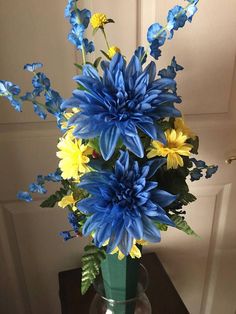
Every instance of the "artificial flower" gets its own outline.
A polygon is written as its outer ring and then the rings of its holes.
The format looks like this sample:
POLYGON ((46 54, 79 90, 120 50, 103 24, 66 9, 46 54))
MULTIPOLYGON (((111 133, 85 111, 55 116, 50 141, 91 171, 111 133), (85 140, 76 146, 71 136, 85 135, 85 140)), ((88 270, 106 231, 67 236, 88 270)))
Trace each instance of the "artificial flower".
POLYGON ((186 10, 182 7, 178 5, 175 6, 175 7, 170 10, 169 11, 167 18, 168 23, 167 27, 170 33, 170 37, 168 38, 172 38, 173 36, 174 30, 178 30, 179 28, 183 27, 188 19, 187 15, 186 14, 186 10))
POLYGON ((183 119, 184 118, 176 118, 174 122, 174 126, 176 130, 180 131, 189 138, 193 138, 193 140, 196 136, 193 132, 185 123, 183 119))
POLYGON ((61 138, 57 147, 61 151, 57 152, 57 157, 61 159, 59 163, 59 167, 63 173, 61 175, 63 179, 70 179, 72 178, 78 180, 81 175, 91 170, 88 164, 90 160, 88 156, 92 154, 93 150, 87 145, 83 144, 81 139, 77 140, 68 134, 66 136, 61 138))
POLYGON ((152 61, 143 71, 141 63, 137 56, 133 56, 128 66, 121 54, 117 53, 114 57, 111 62, 103 62, 102 66, 104 73, 102 80, 96 69, 90 65, 83 66, 83 75, 75 76, 75 80, 85 88, 85 91, 75 90, 71 99, 65 101, 62 105, 62 110, 74 107, 78 107, 81 111, 73 116, 69 121, 69 125, 75 125, 74 136, 85 139, 89 138, 100 137, 99 143, 101 154, 106 161, 113 155, 117 143, 120 138, 125 146, 136 155, 142 158, 144 155, 143 147, 138 132, 139 129, 151 138, 156 140, 165 141, 164 134, 161 128, 157 126, 156 121, 161 118, 168 117, 175 117, 180 116, 180 112, 173 106, 174 102, 180 103, 181 99, 174 93, 169 90, 177 84, 171 79, 156 79, 156 65, 152 61))
POLYGON ((99 28, 103 28, 104 26, 108 21, 107 16, 105 14, 101 13, 96 13, 91 17, 91 21, 90 21, 93 28, 95 29, 99 28))
POLYGON ((19 200, 23 200, 27 202, 31 202, 32 201, 32 197, 29 192, 27 192, 19 191, 17 195, 17 197, 19 200))
POLYGON ((118 47, 114 46, 112 46, 109 48, 108 55, 110 58, 111 60, 115 55, 117 53, 121 53, 121 51, 118 47))
POLYGON ((188 137, 189 136, 183 134, 181 131, 173 129, 168 129, 165 133, 166 138, 167 142, 166 145, 158 141, 152 141, 151 146, 147 155, 148 158, 152 158, 158 156, 167 157, 167 169, 175 169, 179 167, 177 166, 183 167, 183 158, 180 156, 190 156, 190 152, 193 146, 185 142, 187 141, 188 137))
POLYGON ((160 47, 163 46, 166 40, 167 34, 166 30, 158 23, 155 23, 151 25, 148 30, 147 35, 148 42, 150 43, 151 56, 153 56, 156 60, 160 57, 161 53, 160 47))
POLYGON ((126 256, 130 253, 134 240, 143 240, 151 242, 160 242, 160 232, 154 222, 159 222, 174 226, 174 224, 168 216, 163 208, 172 203, 176 198, 176 196, 157 188, 158 183, 149 180, 165 160, 153 161, 141 167, 137 161, 130 160, 128 152, 122 152, 119 158, 115 163, 115 169, 112 171, 91 172, 86 174, 81 178, 81 182, 78 186, 88 191, 91 196, 76 203, 79 210, 88 216, 82 231, 85 236, 87 236, 94 232, 94 242, 97 247, 102 247, 108 238, 107 252, 110 253, 117 247, 126 256))
POLYGON ((17 112, 22 110, 22 105, 21 100, 15 97, 15 96, 19 95, 20 91, 21 91, 19 86, 16 85, 11 82, 2 80, 0 80, 0 96, 6 97, 17 112))
POLYGON ((35 63, 29 64, 24 65, 24 70, 26 70, 30 72, 35 72, 36 69, 43 67, 43 64, 41 63, 37 63, 39 62, 35 63))
POLYGON ((76 2, 79 0, 68 0, 67 7, 66 5, 65 12, 65 17, 69 18, 71 14, 71 11, 74 10, 74 9, 76 5, 76 2))
POLYGON ((146 63, 147 57, 147 51, 145 51, 145 48, 141 46, 139 46, 135 51, 134 55, 137 57, 142 65, 146 63))
MULTIPOLYGON (((131 249, 129 254, 133 259, 136 258, 141 258, 142 254, 137 244, 142 245, 148 244, 146 243, 148 242, 141 240, 134 240, 133 245, 131 249)), ((116 247, 111 253, 111 254, 115 254, 118 253, 118 259, 121 260, 126 256, 120 251, 118 247, 116 247)))
POLYGON ((67 195, 62 198, 61 201, 58 202, 58 206, 62 208, 65 208, 70 205, 74 206, 76 202, 76 201, 73 196, 73 194, 69 194, 71 195, 67 195))

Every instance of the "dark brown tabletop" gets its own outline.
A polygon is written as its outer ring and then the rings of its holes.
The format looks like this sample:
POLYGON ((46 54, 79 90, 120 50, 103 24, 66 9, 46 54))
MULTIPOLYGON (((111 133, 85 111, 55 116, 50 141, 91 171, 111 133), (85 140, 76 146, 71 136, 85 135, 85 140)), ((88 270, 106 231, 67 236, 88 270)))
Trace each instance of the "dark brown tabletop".
MULTIPOLYGON (((152 306, 152 314, 190 314, 183 302, 163 267, 158 258, 153 252, 148 254, 144 254, 142 258, 142 262, 149 272, 150 282, 146 293, 152 306)), ((62 314, 89 314, 89 308, 95 292, 92 287, 83 297, 80 292, 81 269, 75 269, 73 270, 64 271, 59 273, 59 292, 61 304, 62 314)))

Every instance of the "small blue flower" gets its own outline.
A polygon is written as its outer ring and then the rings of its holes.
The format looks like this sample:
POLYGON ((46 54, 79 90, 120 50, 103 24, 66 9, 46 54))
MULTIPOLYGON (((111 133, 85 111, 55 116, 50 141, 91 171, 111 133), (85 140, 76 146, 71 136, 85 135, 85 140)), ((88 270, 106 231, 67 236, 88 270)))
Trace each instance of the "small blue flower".
POLYGON ((78 8, 77 12, 75 11, 72 12, 70 18, 70 22, 72 26, 79 25, 83 25, 85 29, 88 27, 90 20, 91 16, 91 12, 90 11, 86 9, 80 10, 78 8))
POLYGON ((33 64, 28 64, 24 65, 24 70, 26 70, 30 72, 35 72, 36 69, 43 67, 43 64, 41 63, 31 63, 33 64))
POLYGON ((47 191, 42 185, 34 183, 33 183, 29 185, 29 190, 32 194, 33 193, 45 194, 47 191))
POLYGON ((184 68, 176 62, 176 58, 174 56, 171 62, 171 65, 170 65, 165 69, 160 70, 158 73, 158 75, 162 78, 166 78, 175 79, 177 72, 183 70, 184 68))
POLYGON ((74 238, 74 235, 73 237, 69 231, 63 231, 58 234, 63 237, 64 241, 67 241, 73 238, 74 238))
POLYGON ((17 195, 17 198, 20 200, 27 201, 25 202, 30 202, 32 201, 32 197, 29 192, 25 192, 19 191, 17 195))
POLYGON ((108 240, 107 252, 111 253, 116 246, 121 250, 123 254, 128 255, 133 244, 134 239, 140 240, 141 239, 151 242, 160 242, 160 232, 154 223, 157 222, 175 226, 171 219, 167 215, 164 209, 166 207, 176 200, 176 196, 157 188, 158 183, 149 180, 155 173, 159 167, 166 163, 166 159, 161 159, 155 162, 155 167, 152 161, 141 167, 137 161, 130 160, 128 152, 121 152, 120 158, 115 162, 115 169, 111 172, 107 171, 93 172, 84 175, 81 179, 79 187, 88 191, 92 196, 77 203, 78 209, 88 216, 82 231, 85 237, 93 233, 95 246, 100 247, 108 240))
POLYGON ((59 93, 52 89, 51 89, 47 91, 45 95, 46 103, 46 105, 48 112, 54 115, 61 113, 61 105, 63 101, 59 93))
POLYGON ((71 11, 75 8, 76 2, 79 0, 68 0, 68 3, 65 9, 65 14, 64 12, 66 18, 70 17, 71 13, 71 11))
POLYGON ((32 82, 32 84, 34 88, 33 94, 36 96, 40 96, 40 95, 43 91, 51 89, 50 88, 50 81, 44 73, 38 73, 33 77, 32 82))
POLYGON ((160 57, 161 53, 161 51, 159 48, 165 43, 167 35, 167 33, 163 27, 158 23, 154 23, 156 24, 151 25, 148 30, 147 37, 148 41, 151 45, 150 46, 151 52, 151 56, 153 56, 156 60, 160 57))
POLYGON ((154 23, 149 27, 147 35, 148 42, 151 43, 156 40, 160 41, 159 42, 159 46, 161 46, 165 43, 167 34, 163 26, 158 23, 154 23))
POLYGON ((93 53, 91 52, 95 51, 95 47, 93 41, 88 42, 90 41, 89 40, 85 38, 84 40, 83 38, 83 43, 86 54, 89 53, 93 53))
POLYGON ((47 115, 42 107, 36 103, 33 104, 34 112, 43 120, 45 120, 47 116, 47 115))
POLYGON ((85 30, 84 26, 80 24, 81 25, 74 25, 71 31, 68 35, 68 40, 74 45, 75 45, 78 50, 81 49, 82 49, 83 42, 83 38, 85 30))
POLYGON ((20 87, 12 83, 12 82, 0 80, 0 96, 5 97, 9 100, 14 109, 19 112, 22 110, 22 103, 21 99, 18 99, 14 97, 20 94, 20 87))
POLYGON ((182 101, 175 93, 169 92, 170 88, 176 85, 175 81, 170 79, 156 79, 156 65, 152 61, 143 71, 141 63, 137 56, 133 56, 128 65, 121 54, 116 54, 111 62, 103 62, 101 65, 104 72, 102 79, 94 67, 90 65, 84 66, 82 75, 75 77, 75 80, 84 87, 87 91, 75 90, 73 93, 73 97, 62 104, 62 110, 74 107, 78 107, 81 111, 75 114, 69 121, 69 125, 76 125, 74 133, 76 137, 85 139, 89 138, 100 137, 99 143, 101 152, 104 159, 107 160, 113 155, 119 138, 122 140, 124 145, 137 156, 142 158, 144 155, 143 147, 139 135, 138 129, 153 139, 165 142, 165 137, 163 132, 156 122, 160 118, 180 116, 180 112, 173 106, 174 102, 179 103, 182 101))
POLYGON ((78 219, 76 215, 74 213, 70 212, 68 214, 68 220, 72 227, 75 233, 78 233, 79 228, 78 219))
POLYGON ((168 25, 167 27, 170 32, 170 36, 169 38, 170 40, 173 36, 174 30, 178 30, 179 28, 183 27, 188 19, 186 12, 184 8, 178 5, 175 6, 175 7, 170 10, 167 17, 168 25))
POLYGON ((205 162, 201 160, 196 160, 195 158, 191 158, 190 161, 194 163, 197 168, 203 168, 207 167, 205 162))
POLYGON ((194 15, 195 15, 198 10, 198 9, 195 4, 192 5, 187 8, 187 13, 188 21, 191 22, 192 22, 192 19, 194 15))
POLYGON ((62 178, 61 175, 61 170, 58 168, 54 173, 50 173, 46 176, 44 178, 46 181, 51 182, 60 182, 62 178))
POLYGON ((212 177, 212 175, 216 173, 218 169, 218 166, 210 166, 212 167, 208 167, 206 173, 205 177, 207 178, 207 179, 212 177))

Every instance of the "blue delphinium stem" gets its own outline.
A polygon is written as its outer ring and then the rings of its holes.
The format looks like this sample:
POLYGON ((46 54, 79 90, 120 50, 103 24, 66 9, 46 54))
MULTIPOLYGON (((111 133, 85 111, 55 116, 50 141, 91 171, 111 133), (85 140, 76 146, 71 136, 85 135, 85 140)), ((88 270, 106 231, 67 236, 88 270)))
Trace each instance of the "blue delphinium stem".
MULTIPOLYGON (((83 64, 86 64, 86 54, 84 45, 82 42, 82 46, 81 48, 82 54, 83 64)), ((80 18, 76 4, 76 1, 74 7, 74 8, 79 21, 80 21, 81 24, 81 22, 80 18)))

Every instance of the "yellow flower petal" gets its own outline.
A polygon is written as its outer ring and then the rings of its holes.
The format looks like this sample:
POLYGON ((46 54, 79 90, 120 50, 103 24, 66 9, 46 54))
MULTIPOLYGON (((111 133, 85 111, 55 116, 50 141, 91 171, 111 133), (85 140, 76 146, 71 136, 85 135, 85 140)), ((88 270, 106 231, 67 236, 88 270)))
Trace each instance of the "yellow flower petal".
POLYGON ((118 47, 114 46, 110 47, 110 48, 108 52, 108 56, 112 59, 115 55, 117 53, 121 53, 121 51, 118 47))
POLYGON ((73 194, 65 196, 64 196, 60 202, 58 202, 58 206, 62 208, 64 208, 68 206, 68 205, 72 205, 76 202, 75 201, 73 197, 73 194))
POLYGON ((57 146, 59 150, 56 154, 59 159, 62 159, 59 163, 59 167, 62 172, 62 179, 72 179, 79 180, 81 174, 85 173, 90 171, 88 164, 90 160, 88 155, 92 154, 92 149, 86 145, 82 144, 82 139, 75 139, 71 134, 67 134, 66 136, 61 138, 57 146))

